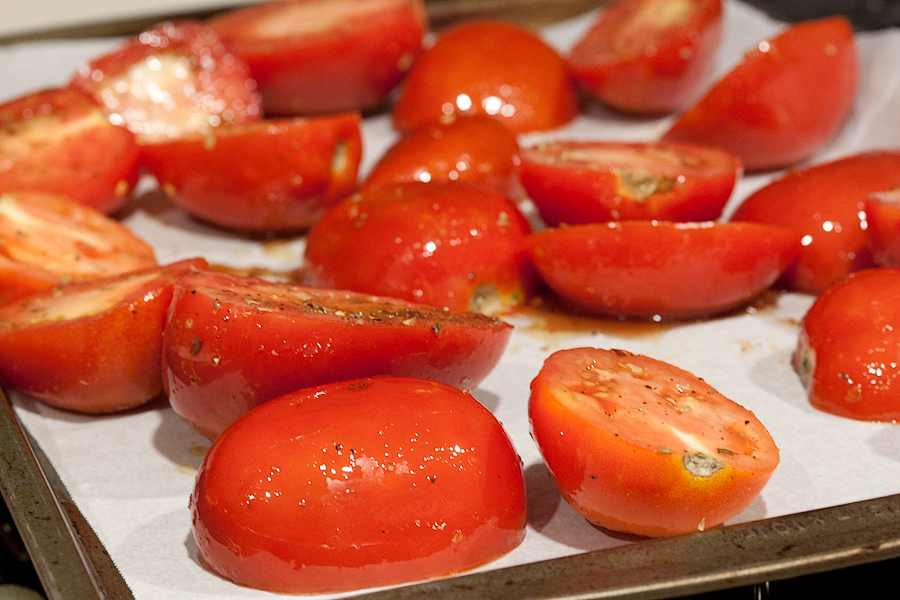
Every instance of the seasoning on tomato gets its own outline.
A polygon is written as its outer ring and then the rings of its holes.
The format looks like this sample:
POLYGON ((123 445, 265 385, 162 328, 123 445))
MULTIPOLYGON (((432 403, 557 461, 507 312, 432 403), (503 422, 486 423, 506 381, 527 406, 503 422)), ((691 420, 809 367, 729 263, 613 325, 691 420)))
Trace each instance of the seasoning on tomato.
POLYGON ((755 416, 694 375, 665 362, 619 350, 576 348, 551 354, 532 383, 529 411, 533 436, 554 481, 567 502, 590 522, 615 531, 654 537, 701 531, 718 525, 743 511, 760 493, 779 462, 779 452, 770 434, 755 416))
POLYGON ((871 194, 864 201, 864 208, 866 216, 866 231, 867 247, 871 254, 874 265, 881 267, 896 268, 900 267, 900 186, 891 190, 871 194))
POLYGON ((241 585, 282 593, 313 593, 345 591, 447 576, 485 564, 517 547, 525 536, 526 502, 521 460, 497 419, 469 394, 432 381, 389 377, 353 380, 300 390, 277 398, 245 415, 216 440, 200 467, 191 501, 194 537, 204 562, 211 570, 241 585))

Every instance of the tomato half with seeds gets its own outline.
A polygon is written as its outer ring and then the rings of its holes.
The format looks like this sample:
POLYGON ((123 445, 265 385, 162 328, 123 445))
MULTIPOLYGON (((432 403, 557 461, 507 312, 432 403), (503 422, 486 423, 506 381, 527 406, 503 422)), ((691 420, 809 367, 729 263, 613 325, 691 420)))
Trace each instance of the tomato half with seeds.
POLYGON ((718 219, 742 170, 739 158, 719 149, 689 144, 600 142, 596 141, 558 141, 524 148, 521 152, 521 182, 528 195, 536 205, 543 220, 551 226, 627 220, 703 221, 718 219))
POLYGON ((779 463, 779 452, 770 434, 754 415, 694 375, 665 362, 619 350, 579 348, 553 353, 532 383, 529 410, 533 437, 555 482, 566 501, 590 522, 615 531, 653 537, 687 533, 714 527, 744 510, 760 493, 779 463))
POLYGON ((501 320, 470 313, 449 312, 394 299, 342 291, 322 290, 213 272, 201 272, 183 278, 176 287, 165 330, 164 369, 169 400, 175 412, 198 431, 212 440, 247 411, 280 395, 309 386, 358 377, 380 375, 408 376, 434 380, 461 388, 473 388, 493 369, 503 352, 513 329, 501 320))
POLYGON ((900 267, 900 188, 887 191, 873 193, 864 200, 864 207, 867 225, 865 230, 868 248, 871 254, 874 265, 881 267, 894 268, 900 267))

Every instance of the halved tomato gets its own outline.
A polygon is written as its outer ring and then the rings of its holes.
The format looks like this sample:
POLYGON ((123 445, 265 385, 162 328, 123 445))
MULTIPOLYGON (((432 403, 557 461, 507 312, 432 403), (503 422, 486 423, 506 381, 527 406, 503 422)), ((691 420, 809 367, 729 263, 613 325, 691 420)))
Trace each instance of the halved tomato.
POLYGON ((887 191, 873 193, 864 200, 864 208, 866 216, 866 225, 865 233, 868 247, 874 264, 881 267, 896 268, 900 267, 900 188, 887 191))

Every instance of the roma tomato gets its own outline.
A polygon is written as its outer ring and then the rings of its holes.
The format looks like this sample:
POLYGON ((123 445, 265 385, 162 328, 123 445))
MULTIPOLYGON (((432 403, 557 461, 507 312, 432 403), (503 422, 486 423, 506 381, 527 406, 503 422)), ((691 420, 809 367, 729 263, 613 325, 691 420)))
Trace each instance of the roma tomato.
POLYGON ((128 39, 113 51, 79 67, 70 85, 93 95, 105 108, 110 120, 115 124, 124 125, 135 134, 139 143, 162 140, 192 133, 207 133, 221 124, 239 124, 257 120, 261 113, 261 101, 246 63, 227 50, 214 32, 199 22, 185 21, 180 23, 164 22, 128 39))
POLYGON ((900 187, 891 191, 879 192, 872 194, 865 199, 864 204, 867 226, 865 230, 868 247, 874 264, 881 267, 896 268, 900 267, 900 187))
POLYGON ((531 228, 513 202, 503 195, 458 183, 414 183, 368 187, 332 208, 310 231, 305 252, 303 277, 306 283, 315 287, 344 289, 395 297, 456 311, 471 311, 494 314, 524 302, 533 292, 534 278, 525 250, 524 240, 531 228))
POLYGON ((110 123, 99 104, 87 95, 72 89, 49 89, 27 95, 0 105, 0 191, 33 191, 66 196, 79 203, 104 213, 110 213, 124 206, 138 177, 138 147, 133 134, 126 129, 110 123))
POLYGON ((793 364, 807 390, 810 403, 820 410, 852 419, 878 421, 900 421, 900 308, 896 300, 900 291, 900 269, 872 269, 853 273, 827 289, 817 298, 803 320, 793 364))
POLYGON ((603 11, 585 35, 572 49, 568 61, 575 78, 597 98, 612 107, 629 112, 650 114, 670 113, 695 99, 710 72, 721 40, 722 28, 722 0, 625 0, 616 3, 603 11))
POLYGON ((495 21, 477 21, 456 26, 439 37, 435 44, 424 52, 414 64, 392 111, 395 126, 403 130, 416 127, 444 116, 460 114, 486 114, 502 122, 515 133, 551 129, 562 125, 573 119, 578 109, 574 87, 565 62, 559 54, 532 32, 512 24, 495 21))
POLYGON ((718 219, 742 170, 740 160, 723 150, 689 144, 596 142, 590 141, 560 141, 524 148, 521 153, 521 183, 545 222, 553 226, 624 220, 704 221, 718 219))
POLYGON ((173 202, 190 214, 217 225, 244 231, 287 231, 307 228, 317 221, 329 207, 356 189, 358 168, 362 153, 359 115, 354 114, 310 119, 280 119, 219 128, 210 133, 189 135, 142 146, 143 159, 173 202))
POLYGON ((208 22, 235 53, 246 61, 260 87, 265 113, 269 115, 299 115, 358 111, 370 108, 380 103, 405 75, 421 48, 423 36, 428 27, 422 0, 289 0, 268 2, 232 11, 208 22))
POLYGON ((798 260, 785 273, 782 280, 785 286, 796 290, 819 293, 849 272, 872 266, 871 257, 866 244, 866 223, 865 200, 868 195, 900 185, 900 151, 875 151, 851 156, 831 162, 792 171, 746 198, 733 214, 732 220, 770 224, 791 229, 802 246, 798 260))
POLYGON ((542 279, 555 292, 563 298, 597 313, 620 317, 685 318, 713 315, 741 306, 773 284, 797 255, 799 244, 789 229, 755 224, 680 223, 645 221, 624 221, 605 224, 590 224, 542 231, 532 234, 528 241, 529 252, 542 279))
POLYGON ((726 398, 701 379, 668 363, 620 350, 579 348, 551 354, 532 384, 529 411, 533 437, 554 480, 566 501, 590 522, 612 530, 646 536, 667 536, 712 528, 744 510, 761 491, 779 462, 779 451, 767 430, 751 412, 726 398))
POLYGON ((362 376, 393 375, 426 378, 462 388, 473 388, 499 361, 513 328, 500 320, 469 313, 455 313, 387 298, 330 290, 321 290, 205 271, 184 278, 176 288, 165 330, 164 365, 165 383, 173 410, 200 433, 212 439, 247 411, 280 395, 305 387, 362 376))
POLYGON ((0 375, 7 384, 20 388, 48 405, 84 413, 105 413, 136 407, 149 401, 163 391, 160 363, 163 329, 175 279, 186 273, 205 268, 207 264, 201 258, 108 278, 67 285, 0 307, 0 375))
POLYGON ((699 102, 682 114, 663 137, 665 141, 690 142, 721 147, 739 156, 748 170, 755 171, 787 167, 809 157, 833 137, 843 123, 854 101, 858 75, 857 55, 853 30, 849 21, 842 16, 795 24, 773 39, 761 42, 731 71, 715 84, 699 102))
POLYGON ((515 548, 525 536, 526 500, 520 459, 498 421, 470 395, 435 382, 390 377, 347 381, 293 392, 259 407, 231 426, 212 446, 200 467, 191 501, 194 537, 206 565, 218 574, 241 585, 283 593, 313 593, 350 590, 446 576, 484 564, 515 548))

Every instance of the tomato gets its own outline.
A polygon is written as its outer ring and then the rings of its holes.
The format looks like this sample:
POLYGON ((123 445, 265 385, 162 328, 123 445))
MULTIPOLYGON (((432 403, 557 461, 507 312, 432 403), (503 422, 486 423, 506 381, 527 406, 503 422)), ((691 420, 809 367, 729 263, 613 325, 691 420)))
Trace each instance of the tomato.
POLYGON ((494 119, 481 115, 451 115, 408 131, 383 155, 366 179, 366 185, 418 181, 424 182, 449 180, 468 183, 513 196, 519 195, 520 189, 517 170, 519 146, 515 137, 509 129, 494 119))
POLYGON ((221 226, 248 231, 283 231, 307 228, 320 218, 329 206, 344 198, 356 189, 358 168, 362 153, 359 115, 353 114, 311 119, 280 119, 219 128, 209 134, 194 134, 143 146, 143 159, 174 203, 192 215, 221 226))
POLYGON ((175 279, 183 274, 207 266, 201 258, 161 267, 56 288, 0 308, 0 375, 7 384, 20 388, 48 405, 84 413, 105 413, 136 407, 149 401, 163 391, 160 363, 163 329, 175 279))
POLYGON ((544 282, 563 298, 597 313, 620 317, 683 318, 713 315, 741 306, 774 283, 797 254, 799 244, 789 230, 773 226, 753 224, 681 223, 646 221, 623 221, 546 230, 532 234, 528 241, 529 252, 544 282))
POLYGON ((808 392, 809 400, 814 407, 839 416, 862 420, 897 422, 900 418, 900 309, 896 300, 900 291, 900 269, 871 269, 853 273, 824 291, 816 300, 803 320, 797 346, 792 362, 808 392))
POLYGON ((503 195, 458 183, 413 183, 368 187, 332 208, 309 232, 304 259, 304 282, 315 287, 344 289, 395 297, 455 311, 471 310, 487 314, 494 314, 526 301, 533 291, 534 277, 525 251, 524 240, 531 228, 513 202, 503 195))
POLYGON ((773 224, 791 229, 802 245, 798 261, 785 272, 781 282, 791 289, 819 293, 851 271, 872 266, 871 258, 866 245, 866 226, 865 199, 870 194, 900 185, 900 151, 876 151, 854 155, 830 162, 792 171, 746 198, 733 214, 732 220, 773 224))
POLYGON ((571 51, 568 61, 575 78, 597 98, 612 107, 634 113, 668 113, 680 108, 696 98, 711 71, 722 34, 722 0, 623 0, 605 9, 571 51))
POLYGON ((591 141, 558 141, 525 148, 521 151, 521 182, 544 221, 552 226, 621 220, 639 220, 698 221, 713 220, 719 217, 741 172, 741 163, 736 157, 719 149, 688 144, 599 142, 591 141))
POLYGON ((793 24, 773 39, 763 42, 745 55, 743 61, 716 83, 700 101, 681 115, 663 137, 665 141, 692 142, 722 147, 739 156, 748 170, 755 171, 788 167, 811 156, 838 132, 852 106, 857 88, 858 69, 856 49, 852 26, 843 16, 793 24))
POLYGON ((526 502, 521 462, 507 435, 492 414, 468 394, 435 382, 391 377, 346 381, 298 391, 264 404, 235 423, 212 446, 200 467, 191 501, 194 536, 206 566, 240 585, 283 593, 320 593, 394 584, 449 575, 484 564, 515 548, 525 536, 526 502))
POLYGON ((441 35, 432 47, 426 50, 414 64, 392 110, 394 125, 401 129, 409 129, 448 115, 487 114, 502 122, 515 133, 551 129, 567 123, 576 115, 578 108, 574 87, 565 62, 560 55, 532 32, 512 24, 495 21, 476 21, 459 25, 441 35))
POLYGON ((260 87, 266 115, 293 115, 329 113, 364 110, 379 104, 405 75, 421 48, 423 36, 428 27, 422 0, 289 0, 268 2, 232 11, 211 20, 209 24, 249 66, 260 87))
POLYGON ((100 213, 65 197, 38 193, 17 192, 0 194, 0 304, 18 298, 65 283, 103 277, 156 266, 153 249, 124 226, 100 213))
POLYGON ((137 137, 139 143, 158 141, 192 133, 207 133, 221 124, 239 124, 257 120, 261 112, 261 102, 248 67, 244 62, 226 49, 217 35, 200 23, 191 21, 161 23, 126 40, 115 50, 79 67, 70 85, 93 95, 105 108, 110 120, 115 124, 127 126, 137 137))
POLYGON ((873 193, 864 200, 864 208, 866 216, 866 227, 865 231, 867 243, 874 264, 881 267, 895 268, 900 267, 900 187, 889 191, 873 193))
POLYGON ((363 376, 392 375, 426 378, 462 388, 472 388, 486 376, 498 362, 511 334, 511 326, 497 319, 469 313, 454 313, 393 299, 331 290, 322 290, 204 271, 184 278, 176 288, 165 331, 164 370, 169 399, 174 411, 193 427, 211 439, 251 408, 299 388, 363 376))
POLYGON ((104 213, 110 213, 124 206, 138 177, 138 148, 133 134, 126 129, 110 123, 99 105, 89 96, 71 89, 48 89, 24 96, 0 105, 0 191, 25 190, 65 195, 77 202, 104 213))
POLYGON ((531 385, 529 407, 532 435, 555 482, 566 501, 590 522, 608 529, 645 536, 667 536, 711 528, 742 512, 759 494, 779 462, 779 451, 767 430, 752 413, 720 394, 703 380, 670 364, 620 350, 580 348, 553 353, 531 385))

